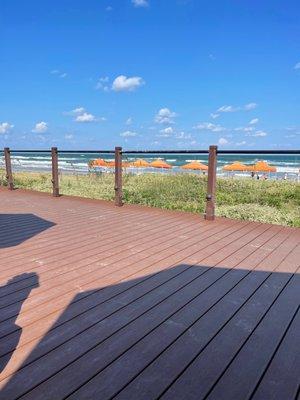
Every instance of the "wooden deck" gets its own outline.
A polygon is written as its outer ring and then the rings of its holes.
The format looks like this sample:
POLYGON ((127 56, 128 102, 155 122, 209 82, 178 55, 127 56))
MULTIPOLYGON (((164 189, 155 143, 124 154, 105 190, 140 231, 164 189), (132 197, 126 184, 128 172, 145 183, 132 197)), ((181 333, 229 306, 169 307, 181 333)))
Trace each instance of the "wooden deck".
POLYGON ((205 221, 196 215, 132 206, 117 208, 110 203, 62 197, 56 198, 41 194, 0 189, 0 286, 0 351, 0 399, 58 400, 63 399, 148 399, 284 400, 297 399, 300 380, 300 357, 299 353, 300 331, 300 230, 265 224, 219 219, 214 222, 205 221))

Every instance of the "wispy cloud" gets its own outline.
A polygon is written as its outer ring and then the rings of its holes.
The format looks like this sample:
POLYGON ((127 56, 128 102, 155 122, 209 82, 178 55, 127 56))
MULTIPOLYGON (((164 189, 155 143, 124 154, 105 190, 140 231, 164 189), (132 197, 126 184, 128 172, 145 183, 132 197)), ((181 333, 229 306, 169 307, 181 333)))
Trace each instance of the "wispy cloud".
POLYGON ((226 105, 220 107, 217 111, 217 113, 228 113, 240 111, 249 111, 255 109, 257 106, 257 104, 253 102, 251 103, 249 103, 242 106, 238 106, 226 105))
POLYGON ((294 68, 295 70, 299 70, 300 68, 300 62, 299 62, 295 64, 294 68))
POLYGON ((148 7, 149 5, 149 1, 147 0, 131 0, 131 1, 135 8, 136 7, 148 7))
POLYGON ((137 132, 133 132, 133 131, 128 130, 119 134, 121 135, 119 136, 124 137, 133 137, 138 136, 138 133, 137 132))
POLYGON ((105 76, 106 77, 100 77, 97 82, 95 88, 97 90, 109 91, 110 88, 108 82, 109 84, 109 77, 105 76))
POLYGON ((220 115, 221 114, 215 113, 211 113, 210 116, 212 119, 217 119, 220 115))
POLYGON ((4 123, 0 123, 0 134, 6 134, 10 132, 14 127, 15 126, 7 122, 2 122, 4 123))
POLYGON ((223 105, 225 106, 221 106, 217 111, 219 113, 223 112, 221 113, 235 112, 239 110, 239 108, 238 107, 234 107, 230 105, 223 105))
POLYGON ((260 130, 257 130, 259 131, 255 131, 254 133, 249 133, 248 136, 255 137, 264 137, 268 135, 268 133, 264 131, 260 130))
POLYGON ((136 77, 128 77, 124 75, 119 75, 113 82, 112 86, 112 90, 117 91, 115 92, 124 91, 134 91, 145 84, 145 81, 140 77, 134 76, 136 77))
POLYGON ((242 142, 238 142, 234 144, 239 147, 239 146, 243 146, 247 144, 247 142, 245 141, 240 141, 242 142))
POLYGON ((36 123, 33 129, 32 128, 32 132, 39 133, 44 133, 48 131, 48 123, 43 121, 36 123))
POLYGON ((222 137, 218 140, 218 144, 222 146, 223 145, 225 145, 229 143, 227 139, 222 137))
POLYGON ((80 106, 81 107, 78 107, 70 111, 66 112, 63 113, 66 115, 79 115, 84 113, 85 112, 85 108, 80 106))
POLYGON ((258 104, 257 106, 257 103, 251 102, 253 103, 249 103, 243 106, 242 109, 247 110, 245 111, 249 111, 257 108, 258 104))
POLYGON ((190 140, 192 137, 190 133, 187 133, 183 131, 176 133, 175 138, 176 136, 176 139, 186 140, 190 140))
POLYGON ((246 127, 240 127, 234 128, 234 131, 249 132, 250 132, 254 131, 254 127, 250 126, 250 127, 248 126, 246 127))
POLYGON ((220 132, 228 130, 224 127, 220 125, 215 124, 208 122, 204 122, 195 126, 194 128, 198 130, 204 130, 214 132, 220 132))
POLYGON ((168 108, 161 108, 158 112, 155 117, 155 122, 162 124, 174 124, 174 119, 177 115, 176 113, 172 111, 168 108))
POLYGON ((253 118, 255 119, 250 120, 249 124, 252 125, 254 125, 258 123, 259 121, 259 119, 257 118, 253 118))
POLYGON ((51 71, 50 70, 50 74, 55 75, 61 78, 65 78, 67 77, 67 73, 65 72, 60 71, 56 69, 55 69, 51 71))

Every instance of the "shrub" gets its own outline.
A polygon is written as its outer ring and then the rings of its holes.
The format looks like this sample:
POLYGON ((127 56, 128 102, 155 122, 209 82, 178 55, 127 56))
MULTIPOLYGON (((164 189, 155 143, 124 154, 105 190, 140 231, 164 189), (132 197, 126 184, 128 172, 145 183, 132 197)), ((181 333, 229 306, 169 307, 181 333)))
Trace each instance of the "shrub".
POLYGON ((237 205, 225 205, 217 207, 216 214, 219 216, 230 218, 237 219, 267 223, 282 225, 294 226, 295 221, 295 217, 291 213, 283 212, 279 210, 274 207, 264 205, 256 204, 241 204, 237 205))

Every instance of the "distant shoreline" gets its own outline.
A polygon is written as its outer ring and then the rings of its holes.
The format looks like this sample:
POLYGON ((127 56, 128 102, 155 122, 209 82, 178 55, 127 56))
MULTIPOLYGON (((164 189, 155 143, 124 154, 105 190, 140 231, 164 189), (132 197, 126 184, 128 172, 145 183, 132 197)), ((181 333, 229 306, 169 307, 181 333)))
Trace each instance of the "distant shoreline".
MULTIPOLYGON (((259 179, 266 179, 283 181, 284 180, 300 182, 300 173, 292 173, 294 172, 287 173, 283 172, 271 173, 270 174, 261 172, 259 173, 252 177, 250 172, 224 172, 218 170, 216 175, 220 178, 239 179, 248 179, 257 180, 257 175, 259 176, 259 179)), ((127 167, 123 169, 124 174, 141 175, 141 174, 160 175, 179 175, 177 174, 186 175, 192 174, 198 176, 207 175, 204 171, 183 170, 176 166, 171 170, 167 170, 155 168, 137 168, 127 167)), ((109 175, 114 174, 114 168, 99 167, 88 170, 75 169, 64 169, 59 166, 59 171, 60 175, 87 175, 92 173, 97 174, 109 175)), ((13 164, 13 169, 15 173, 30 173, 47 174, 51 173, 51 166, 42 168, 20 167, 13 164)))
MULTIPOLYGON (((253 164, 259 160, 263 159, 277 168, 277 173, 269 175, 271 179, 284 179, 285 175, 287 180, 300 181, 300 156, 288 155, 218 155, 218 162, 217 175, 227 177, 233 174, 224 172, 222 168, 226 165, 235 161, 241 161, 247 165, 253 164)), ((187 163, 193 161, 198 161, 207 164, 209 158, 204 154, 165 154, 160 153, 151 155, 143 154, 136 154, 133 156, 123 155, 124 162, 131 162, 141 157, 150 162, 160 157, 173 166, 172 170, 165 171, 156 169, 140 169, 126 168, 126 172, 135 173, 145 172, 150 173, 160 173, 169 174, 186 173, 179 167, 187 163)), ((72 153, 68 154, 63 154, 59 155, 59 170, 64 174, 86 174, 89 172, 88 163, 95 158, 102 158, 108 161, 113 161, 113 155, 101 154, 72 153)), ((37 172, 46 173, 51 171, 51 158, 50 154, 45 153, 22 153, 12 154, 12 165, 14 171, 37 172)), ((249 173, 234 173, 239 177, 249 177, 249 173)), ((110 169, 102 169, 98 171, 105 172, 110 172, 110 169)), ((0 160, 0 168, 5 166, 2 158, 2 164, 0 160)), ((199 173, 195 170, 194 173, 199 173)))

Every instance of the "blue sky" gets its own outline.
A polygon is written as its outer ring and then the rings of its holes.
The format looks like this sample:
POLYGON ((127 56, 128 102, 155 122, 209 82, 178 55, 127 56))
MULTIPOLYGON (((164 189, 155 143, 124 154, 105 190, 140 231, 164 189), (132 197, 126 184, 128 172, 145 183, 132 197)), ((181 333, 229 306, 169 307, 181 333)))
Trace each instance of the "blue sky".
POLYGON ((218 144, 223 149, 263 148, 300 148, 300 1, 262 0, 210 0, 67 0, 2 0, 0 7, 0 146, 8 145, 13 148, 48 148, 54 144, 63 149, 107 149, 119 144, 127 149, 204 149, 210 144, 218 144))

